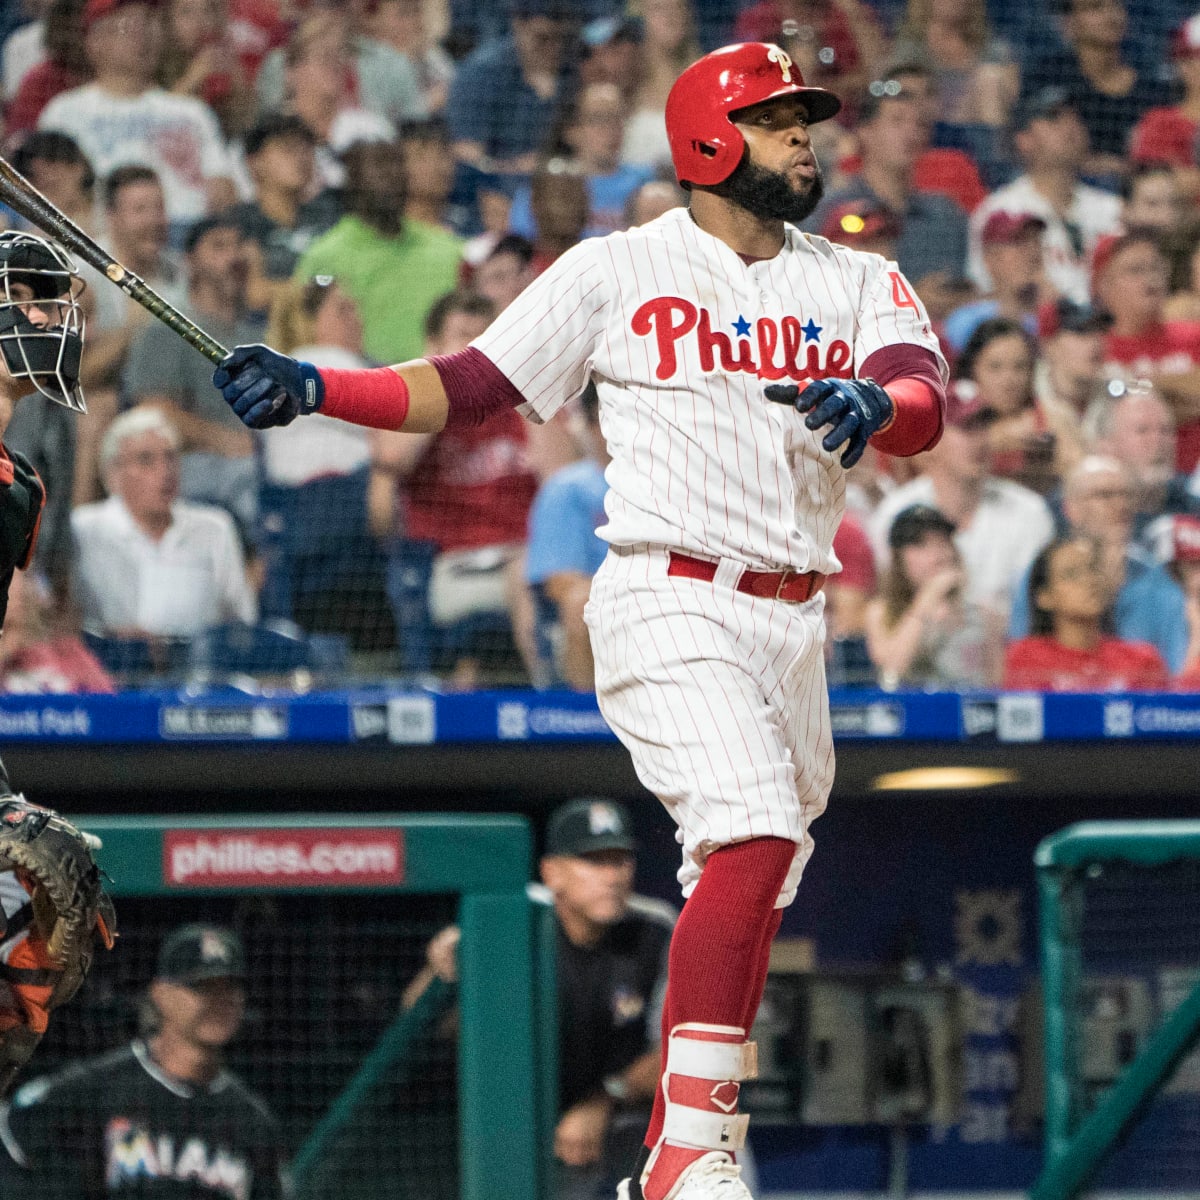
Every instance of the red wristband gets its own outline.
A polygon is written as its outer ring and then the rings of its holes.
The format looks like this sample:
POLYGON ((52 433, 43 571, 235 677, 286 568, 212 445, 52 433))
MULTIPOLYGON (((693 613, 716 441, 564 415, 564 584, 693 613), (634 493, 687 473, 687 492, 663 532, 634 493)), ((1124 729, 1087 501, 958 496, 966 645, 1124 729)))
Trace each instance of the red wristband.
POLYGON ((325 393, 320 410, 322 414, 363 426, 386 430, 400 430, 407 416, 410 404, 409 387, 400 374, 388 367, 363 369, 342 369, 320 368, 319 373, 325 393))
POLYGON ((891 380, 885 387, 893 401, 895 410, 893 419, 889 426, 873 435, 871 442, 879 451, 895 456, 910 456, 931 448, 941 438, 944 403, 940 387, 936 390, 929 381, 921 377, 906 377, 891 380))

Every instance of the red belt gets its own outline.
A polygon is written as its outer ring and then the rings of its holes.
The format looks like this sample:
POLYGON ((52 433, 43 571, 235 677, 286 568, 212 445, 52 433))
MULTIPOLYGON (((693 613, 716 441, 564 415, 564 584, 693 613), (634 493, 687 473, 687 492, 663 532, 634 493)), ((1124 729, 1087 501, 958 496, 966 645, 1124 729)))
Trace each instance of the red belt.
MULTIPOLYGON (((735 590, 749 595, 795 603, 802 603, 812 598, 822 589, 827 576, 818 572, 799 572, 788 570, 768 572, 744 569, 735 585, 735 590)), ((711 582, 715 579, 718 563, 669 551, 667 576, 682 577, 711 582)))

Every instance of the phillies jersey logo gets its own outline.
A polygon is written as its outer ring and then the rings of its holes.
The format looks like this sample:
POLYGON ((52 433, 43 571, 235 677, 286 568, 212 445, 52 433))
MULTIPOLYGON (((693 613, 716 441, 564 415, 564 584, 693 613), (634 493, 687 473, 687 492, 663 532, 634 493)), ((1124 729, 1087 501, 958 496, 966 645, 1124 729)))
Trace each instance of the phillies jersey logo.
POLYGON ((631 330, 641 338, 654 337, 658 354, 655 378, 665 381, 675 375, 678 365, 677 342, 694 336, 702 371, 744 372, 768 381, 787 379, 798 382, 830 377, 849 378, 853 375, 851 347, 843 339, 834 339, 823 349, 820 340, 822 329, 811 318, 803 324, 797 316, 760 317, 752 324, 741 317, 732 325, 737 340, 715 328, 710 311, 680 297, 664 296, 643 303, 631 317, 631 330))

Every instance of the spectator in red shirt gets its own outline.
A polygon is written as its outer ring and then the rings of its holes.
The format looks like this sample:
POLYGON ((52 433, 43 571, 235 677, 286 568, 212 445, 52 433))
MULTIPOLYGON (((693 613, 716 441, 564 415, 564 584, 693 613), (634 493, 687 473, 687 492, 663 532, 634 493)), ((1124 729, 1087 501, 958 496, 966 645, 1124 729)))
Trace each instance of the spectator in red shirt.
POLYGON ((86 54, 83 21, 84 0, 53 0, 45 19, 45 58, 25 74, 5 114, 7 131, 10 135, 35 129, 43 108, 58 94, 82 85, 91 77, 92 70, 86 54))
POLYGON ((250 127, 256 111, 256 101, 249 76, 243 66, 231 26, 228 0, 169 0, 167 7, 167 29, 159 75, 162 86, 176 94, 195 97, 209 106, 216 115, 226 138, 238 136, 250 127))
POLYGON ((826 582, 826 619, 830 634, 833 639, 862 636, 865 630, 865 612, 868 600, 875 591, 876 573, 873 553, 869 538, 863 526, 852 513, 847 512, 834 536, 832 549, 842 566, 842 571, 826 582))
POLYGON ((1032 612, 1031 636, 1011 643, 1006 654, 1003 686, 1007 689, 1064 692, 1150 691, 1164 689, 1168 683, 1168 670, 1158 651, 1147 643, 1124 641, 1107 634, 1112 598, 1105 579, 1100 549, 1093 540, 1072 535, 1052 541, 1035 559, 1029 576, 1029 595, 1032 612))
POLYGON ((1132 131, 1129 152, 1133 163, 1167 163, 1173 168, 1183 193, 1193 201, 1200 200, 1200 170, 1196 155, 1197 138, 1200 133, 1200 12, 1176 27, 1170 38, 1169 54, 1176 76, 1185 91, 1182 98, 1176 105, 1153 108, 1147 111, 1132 131))
POLYGON ((1191 472, 1200 462, 1200 322, 1164 321, 1163 310, 1168 293, 1170 265, 1157 237, 1152 231, 1138 230, 1100 240, 1093 255, 1093 290, 1101 306, 1113 316, 1113 324, 1105 339, 1107 373, 1129 381, 1148 379, 1174 411, 1178 434, 1176 467, 1181 472, 1191 472))
MULTIPOLYGON (((434 555, 428 590, 428 613, 435 629, 445 630, 481 613, 509 614, 515 644, 532 676, 538 664, 532 601, 524 581, 524 549, 530 508, 539 483, 530 461, 526 422, 514 410, 504 409, 477 425, 452 427, 435 434, 387 433, 378 440, 372 465, 371 524, 376 535, 432 544, 434 555)), ((475 292, 451 292, 436 301, 425 320, 426 348, 429 354, 455 353, 481 335, 496 315, 492 303, 475 292)), ((452 666, 451 685, 462 689, 478 686, 483 663, 476 653, 461 653, 452 666)), ((403 637, 404 614, 398 614, 403 637)))
POLYGON ((1177 690, 1200 692, 1200 520, 1188 517, 1177 517, 1172 521, 1169 570, 1184 593, 1185 611, 1189 634, 1188 644, 1184 662, 1175 682, 1177 690))
POLYGON ((863 524, 848 510, 833 538, 833 550, 843 569, 827 581, 825 614, 827 633, 825 648, 827 682, 830 687, 876 686, 876 673, 867 649, 865 618, 868 604, 876 589, 876 570, 872 546, 863 524))

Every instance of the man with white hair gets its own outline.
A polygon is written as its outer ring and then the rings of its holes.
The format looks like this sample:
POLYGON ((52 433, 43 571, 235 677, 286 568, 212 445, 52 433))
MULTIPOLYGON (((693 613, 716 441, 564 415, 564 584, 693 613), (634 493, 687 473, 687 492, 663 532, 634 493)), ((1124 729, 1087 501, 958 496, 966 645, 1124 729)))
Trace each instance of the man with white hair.
POLYGON ((109 426, 100 448, 100 469, 109 499, 77 508, 71 515, 75 546, 73 585, 85 628, 116 637, 188 637, 219 623, 255 620, 256 603, 246 575, 242 551, 233 521, 223 509, 180 501, 180 436, 168 417, 156 406, 139 406, 121 415, 109 426))
POLYGON ((1110 388, 1112 395, 1093 401, 1084 416, 1083 425, 1084 442, 1089 453, 1110 456, 1125 466, 1133 478, 1133 535, 1152 553, 1156 546, 1155 520, 1168 514, 1200 515, 1200 500, 1188 490, 1188 478, 1176 472, 1176 422, 1171 408, 1149 383, 1124 384, 1114 381, 1110 388))

